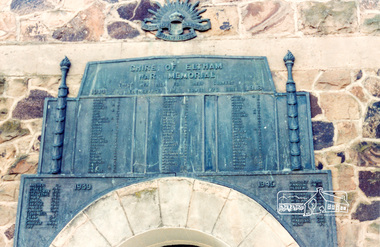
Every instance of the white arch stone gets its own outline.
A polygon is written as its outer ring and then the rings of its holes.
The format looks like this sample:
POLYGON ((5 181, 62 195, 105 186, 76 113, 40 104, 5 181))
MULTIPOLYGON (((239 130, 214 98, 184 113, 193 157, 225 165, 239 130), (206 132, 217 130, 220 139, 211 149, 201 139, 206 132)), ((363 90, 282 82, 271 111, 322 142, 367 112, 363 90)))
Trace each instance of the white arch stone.
POLYGON ((110 192, 89 205, 71 220, 57 236, 50 247, 98 246, 121 247, 158 247, 164 244, 191 244, 203 247, 241 247, 264 246, 299 246, 283 226, 265 209, 254 200, 232 189, 207 182, 189 178, 171 177, 157 179, 132 185, 110 192))

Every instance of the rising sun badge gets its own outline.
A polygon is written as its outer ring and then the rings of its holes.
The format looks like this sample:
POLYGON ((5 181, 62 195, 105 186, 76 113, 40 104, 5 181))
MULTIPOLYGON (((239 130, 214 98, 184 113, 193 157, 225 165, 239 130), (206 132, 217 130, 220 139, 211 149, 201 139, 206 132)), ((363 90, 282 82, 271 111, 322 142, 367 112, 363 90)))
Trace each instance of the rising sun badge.
POLYGON ((197 36, 194 30, 201 31, 208 31, 211 27, 210 19, 201 19, 200 13, 201 14, 207 10, 205 9, 197 10, 199 2, 193 4, 189 3, 189 0, 172 2, 168 1, 163 7, 159 3, 155 3, 160 7, 156 11, 149 9, 148 11, 154 15, 153 18, 145 18, 142 24, 142 29, 148 31, 157 31, 156 36, 161 39, 171 41, 182 41, 191 39, 197 36))

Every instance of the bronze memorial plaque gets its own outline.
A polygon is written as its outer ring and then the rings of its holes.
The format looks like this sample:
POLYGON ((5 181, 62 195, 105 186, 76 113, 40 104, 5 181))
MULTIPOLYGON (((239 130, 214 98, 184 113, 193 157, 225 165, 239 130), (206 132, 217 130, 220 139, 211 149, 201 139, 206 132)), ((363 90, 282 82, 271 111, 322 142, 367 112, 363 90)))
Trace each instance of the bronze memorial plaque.
POLYGON ((71 63, 65 59, 61 65, 63 76, 58 98, 47 99, 45 103, 44 118, 38 174, 22 176, 15 240, 15 246, 48 246, 67 223, 79 212, 102 195, 119 188, 160 177, 180 176, 193 178, 229 187, 254 199, 273 215, 289 232, 300 246, 336 246, 335 205, 330 172, 315 170, 309 96, 308 92, 297 92, 292 77, 293 56, 289 52, 284 59, 288 72, 287 93, 276 93, 267 59, 263 57, 205 56, 184 56, 152 57, 94 62, 88 62, 83 78, 79 95, 75 98, 67 98, 66 76, 71 63))

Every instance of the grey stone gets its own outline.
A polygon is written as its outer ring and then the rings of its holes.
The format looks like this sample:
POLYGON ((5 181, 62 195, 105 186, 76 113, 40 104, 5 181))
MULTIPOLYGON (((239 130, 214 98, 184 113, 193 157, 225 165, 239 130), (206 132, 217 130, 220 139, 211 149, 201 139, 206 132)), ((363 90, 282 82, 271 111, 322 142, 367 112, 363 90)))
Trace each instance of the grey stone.
POLYGON ((360 70, 356 76, 356 80, 360 80, 362 78, 363 74, 362 70, 360 70))
POLYGON ((358 164, 359 166, 372 167, 380 167, 380 144, 371 142, 360 142, 356 148, 356 149, 358 156, 358 164))
POLYGON ((37 118, 41 118, 43 115, 43 111, 44 99, 49 97, 53 97, 50 94, 45 91, 39 90, 33 90, 29 93, 31 94, 26 98, 18 102, 15 109, 13 110, 12 115, 14 118, 23 120, 37 118))
POLYGON ((112 38, 119 39, 124 39, 137 37, 140 34, 137 29, 134 28, 127 23, 123 22, 115 22, 107 26, 108 33, 112 38))
POLYGON ((30 132, 29 130, 22 127, 20 121, 18 120, 8 120, 8 121, 1 125, 0 128, 0 143, 11 140, 15 138, 29 134, 30 132))
POLYGON ((376 171, 372 172, 373 171, 359 171, 359 188, 364 192, 366 196, 371 197, 376 197, 380 196, 380 172, 376 171))
POLYGON ((43 11, 48 9, 52 9, 54 6, 49 2, 45 0, 13 0, 11 3, 10 7, 11 11, 12 11, 21 15, 24 15, 32 13, 39 11, 43 11))
POLYGON ((367 112, 364 120, 363 127, 363 137, 372 138, 380 138, 380 101, 374 103, 367 108, 367 112))
POLYGON ((321 150, 321 149, 333 146, 334 130, 334 128, 333 123, 329 122, 315 121, 313 123, 312 121, 313 136, 314 150, 321 150))
POLYGON ((10 240, 13 239, 15 230, 15 224, 12 225, 12 226, 7 229, 4 233, 6 237, 10 240))
POLYGON ((363 221, 369 221, 374 220, 380 217, 380 201, 375 201, 370 204, 366 204, 362 203, 358 205, 356 212, 352 214, 352 218, 355 219, 357 219, 362 222, 363 221))
POLYGON ((318 98, 312 94, 310 94, 310 98, 311 112, 311 117, 313 118, 318 115, 321 114, 322 114, 322 110, 319 105, 318 102, 318 98))
POLYGON ((118 8, 118 12, 120 17, 123 19, 134 21, 135 20, 143 21, 146 18, 152 17, 151 13, 146 10, 148 9, 157 10, 158 6, 150 1, 148 0, 141 0, 138 4, 135 2, 124 5, 118 8))

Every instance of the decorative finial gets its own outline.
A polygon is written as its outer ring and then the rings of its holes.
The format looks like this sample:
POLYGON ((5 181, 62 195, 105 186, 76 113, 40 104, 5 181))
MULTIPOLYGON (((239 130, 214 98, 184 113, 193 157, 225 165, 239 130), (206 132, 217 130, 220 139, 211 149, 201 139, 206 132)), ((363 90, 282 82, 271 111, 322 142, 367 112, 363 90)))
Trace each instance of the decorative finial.
POLYGON ((68 88, 66 84, 66 78, 70 68, 71 64, 68 58, 66 57, 61 61, 60 65, 62 74, 61 83, 58 89, 58 97, 56 105, 55 119, 56 123, 54 134, 53 152, 52 157, 53 162, 51 172, 53 174, 58 174, 61 172, 62 160, 63 149, 64 139, 65 121, 66 117, 66 110, 67 102, 68 88))
POLYGON ((71 63, 69 59, 68 59, 66 55, 65 58, 61 61, 60 65, 61 69, 69 69, 71 65, 71 63))
POLYGON ((288 52, 283 59, 285 63, 285 64, 289 62, 294 63, 295 59, 294 55, 288 50, 288 52))
POLYGON ((290 148, 290 152, 291 170, 293 171, 302 170, 300 146, 299 124, 298 117, 298 106, 297 99, 296 86, 292 76, 292 69, 295 59, 294 55, 288 50, 288 52, 283 60, 284 60, 288 73, 288 79, 286 84, 287 98, 287 105, 288 125, 290 148))

